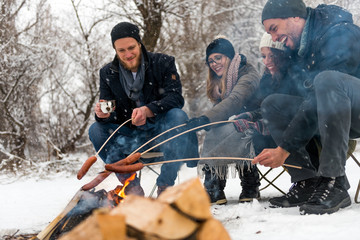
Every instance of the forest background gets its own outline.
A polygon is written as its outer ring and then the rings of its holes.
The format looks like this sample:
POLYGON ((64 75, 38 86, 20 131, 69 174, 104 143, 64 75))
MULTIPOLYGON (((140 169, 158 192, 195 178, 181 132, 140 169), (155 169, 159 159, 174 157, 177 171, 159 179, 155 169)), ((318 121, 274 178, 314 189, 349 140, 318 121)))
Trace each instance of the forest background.
MULTIPOLYGON (((224 35, 233 42, 236 51, 242 53, 262 73, 263 67, 258 47, 259 42, 264 30, 260 19, 265 0, 101 0, 93 1, 85 0, 1 0, 0 32, 0 179, 4 184, 7 179, 21 178, 34 174, 39 177, 45 177, 54 172, 68 171, 73 173, 78 170, 79 162, 76 153, 84 153, 95 154, 86 132, 94 119, 93 108, 99 97, 99 69, 114 57, 109 34, 112 27, 120 21, 129 21, 138 25, 141 30, 142 41, 149 51, 160 52, 175 56, 178 70, 181 77, 186 104, 184 108, 190 117, 198 116, 211 106, 205 95, 207 68, 205 64, 205 48, 216 35, 224 35)), ((334 0, 314 1, 304 0, 308 6, 314 7, 322 3, 339 5, 349 10, 353 15, 355 23, 359 23, 360 14, 359 1, 343 0, 334 0)))

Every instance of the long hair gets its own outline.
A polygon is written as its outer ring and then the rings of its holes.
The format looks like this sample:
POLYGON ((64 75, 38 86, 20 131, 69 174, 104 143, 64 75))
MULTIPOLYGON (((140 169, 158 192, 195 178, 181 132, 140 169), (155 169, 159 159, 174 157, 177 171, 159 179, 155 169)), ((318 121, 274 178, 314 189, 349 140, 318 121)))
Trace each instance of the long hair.
MULTIPOLYGON (((290 62, 290 55, 288 51, 285 51, 274 48, 270 48, 270 50, 272 53, 274 57, 274 64, 277 66, 278 70, 272 77, 273 81, 273 84, 279 84, 280 82, 284 77, 289 66, 290 62)), ((265 73, 269 73, 270 74, 269 70, 266 67, 265 69, 265 73)))
POLYGON ((207 95, 207 96, 211 101, 213 103, 218 103, 222 101, 226 92, 226 79, 229 66, 231 62, 230 58, 223 56, 226 58, 223 75, 219 78, 214 71, 213 71, 209 65, 208 66, 207 87, 206 91, 207 95), (220 94, 220 96, 216 95, 214 91, 216 87, 218 87, 220 94))

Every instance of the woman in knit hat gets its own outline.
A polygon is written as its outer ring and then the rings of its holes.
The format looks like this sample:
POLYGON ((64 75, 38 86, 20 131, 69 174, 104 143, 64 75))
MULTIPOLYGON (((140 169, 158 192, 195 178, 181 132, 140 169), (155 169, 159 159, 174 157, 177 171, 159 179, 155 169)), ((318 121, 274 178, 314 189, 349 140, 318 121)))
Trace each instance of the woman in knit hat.
MULTIPOLYGON (((255 154, 258 155, 264 148, 273 148, 277 146, 270 134, 263 120, 260 109, 260 105, 267 96, 277 93, 299 96, 303 95, 306 91, 291 67, 292 58, 288 49, 284 47, 283 43, 273 41, 270 34, 265 32, 262 37, 259 47, 264 65, 265 65, 265 69, 260 81, 260 85, 254 96, 254 101, 258 103, 258 108, 252 111, 242 113, 235 118, 234 126, 239 133, 243 133, 246 132, 248 136, 251 136, 255 154)), ((313 138, 306 147, 306 148, 312 161, 318 160, 318 148, 313 138)), ((273 205, 277 205, 273 201, 279 201, 278 196, 269 200, 273 205)))
POLYGON ((252 134, 252 141, 254 149, 256 155, 260 153, 265 147, 271 147, 276 145, 269 133, 269 132, 263 121, 261 114, 260 107, 261 102, 268 96, 274 93, 284 93, 294 95, 299 95, 297 90, 298 88, 288 76, 289 66, 291 58, 290 57, 289 52, 282 43, 273 41, 270 34, 265 32, 262 37, 259 46, 259 50, 261 54, 262 60, 265 66, 264 72, 261 78, 259 87, 254 96, 254 101, 257 106, 255 110, 239 114, 235 118, 236 122, 234 122, 235 127, 238 132, 247 132, 248 135, 252 134), (250 133, 249 129, 255 130, 250 133))
MULTIPOLYGON (((218 36, 209 44, 206 50, 206 63, 208 67, 207 88, 207 95, 213 104, 213 107, 198 118, 190 119, 189 124, 195 123, 199 125, 206 123, 227 120, 232 116, 248 109, 252 100, 252 95, 258 87, 260 77, 258 73, 252 65, 248 63, 246 57, 241 54, 235 53, 232 43, 223 36, 218 36)), ((213 160, 209 161, 200 161, 198 166, 199 174, 205 174, 204 185, 211 199, 211 202, 215 204, 225 204, 227 201, 224 193, 224 189, 228 172, 228 167, 231 166, 235 174, 235 167, 241 170, 239 175, 242 182, 243 190, 239 200, 241 202, 245 199, 252 199, 259 196, 258 188, 259 184, 259 177, 255 166, 250 168, 244 162, 221 160, 213 160), (254 194, 248 195, 249 192, 254 194)), ((213 156, 217 157, 221 156, 230 157, 248 157, 249 149, 250 145, 246 146, 247 141, 243 141, 243 135, 236 132, 232 123, 219 126, 215 125, 208 131, 206 135, 203 148, 202 157, 208 157, 213 156)))

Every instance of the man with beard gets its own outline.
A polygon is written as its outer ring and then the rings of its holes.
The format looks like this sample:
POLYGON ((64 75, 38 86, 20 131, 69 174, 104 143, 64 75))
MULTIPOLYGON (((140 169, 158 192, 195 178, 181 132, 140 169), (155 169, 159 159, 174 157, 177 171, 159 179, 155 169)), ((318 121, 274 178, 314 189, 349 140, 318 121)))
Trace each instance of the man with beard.
MULTIPOLYGON (((100 69, 100 100, 95 107, 95 116, 96 122, 89 128, 89 137, 97 152, 111 134, 123 123, 131 118, 131 122, 120 128, 100 152, 99 155, 105 163, 113 163, 124 158, 153 137, 170 128, 182 124, 188 120, 187 114, 181 109, 185 103, 182 94, 182 87, 176 67, 174 57, 163 54, 148 52, 142 43, 139 34, 139 28, 132 23, 122 22, 113 27, 111 34, 111 39, 116 55, 112 61, 100 69), (108 111, 101 109, 100 102, 115 101, 115 106, 108 111)), ((195 133, 190 133, 177 138, 159 147, 164 155, 164 160, 198 157, 198 145, 195 133)), ((157 179, 158 195, 167 187, 173 186, 182 163, 170 163, 162 165, 160 174, 157 179)), ((126 188, 127 194, 145 195, 137 177, 126 188)), ((131 174, 117 174, 118 179, 123 183, 131 174)), ((164 135, 149 144, 155 145, 170 136, 164 135)), ((139 152, 146 151, 147 146, 139 152)))
POLYGON ((292 180, 295 184, 285 196, 273 198, 269 200, 272 205, 280 207, 300 206, 300 214, 318 214, 333 213, 352 204, 348 193, 349 185, 346 177, 345 170, 349 140, 360 137, 360 105, 360 78, 360 28, 353 23, 352 16, 349 12, 335 5, 320 5, 314 9, 305 6, 302 0, 268 0, 262 12, 262 22, 266 31, 272 35, 272 39, 283 43, 294 52, 294 61, 288 70, 301 81, 308 90, 304 98, 286 95, 272 95, 265 99, 262 105, 263 116, 268 122, 269 129, 278 146, 274 149, 265 149, 252 161, 273 168, 278 167, 285 163, 301 166, 302 170, 288 168, 292 180), (319 162, 312 162, 304 148, 312 137, 318 138, 322 148, 320 155, 319 162))

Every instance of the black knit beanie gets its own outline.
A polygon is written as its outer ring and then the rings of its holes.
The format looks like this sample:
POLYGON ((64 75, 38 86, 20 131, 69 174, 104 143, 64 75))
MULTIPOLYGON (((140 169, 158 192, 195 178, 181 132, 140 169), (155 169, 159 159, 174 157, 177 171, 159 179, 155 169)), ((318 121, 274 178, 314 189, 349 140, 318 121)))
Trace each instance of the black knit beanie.
POLYGON ((306 7, 303 1, 301 0, 268 0, 263 9, 262 14, 262 22, 263 24, 264 20, 276 18, 280 18, 299 17, 306 19, 307 15, 307 12, 306 7))
POLYGON ((217 38, 212 41, 208 46, 206 50, 206 61, 208 64, 208 58, 211 54, 215 53, 219 53, 223 54, 231 59, 233 59, 235 52, 234 48, 230 41, 226 39, 221 37, 222 38, 217 38))
POLYGON ((114 42, 119 39, 122 38, 131 37, 138 41, 140 43, 141 43, 141 39, 139 33, 139 28, 135 25, 131 23, 127 22, 121 22, 114 26, 111 32, 111 38, 112 44, 114 47, 114 42))

